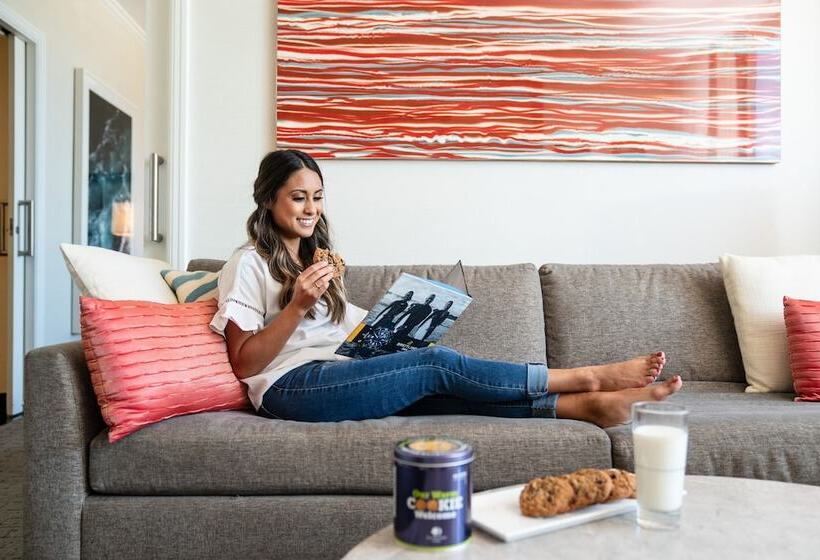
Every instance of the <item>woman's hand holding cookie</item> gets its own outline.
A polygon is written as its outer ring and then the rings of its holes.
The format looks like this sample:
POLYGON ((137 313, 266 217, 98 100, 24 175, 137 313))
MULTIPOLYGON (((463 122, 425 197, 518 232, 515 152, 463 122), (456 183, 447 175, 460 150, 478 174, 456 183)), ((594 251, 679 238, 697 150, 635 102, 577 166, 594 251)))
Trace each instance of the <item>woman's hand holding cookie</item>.
POLYGON ((334 278, 343 278, 345 271, 345 263, 343 258, 339 254, 331 252, 329 249, 324 249, 317 247, 312 258, 314 263, 324 261, 334 267, 334 278))
POLYGON ((294 291, 291 303, 304 316, 319 300, 327 290, 334 275, 335 271, 334 267, 323 261, 314 264, 305 269, 296 279, 294 286, 294 291))

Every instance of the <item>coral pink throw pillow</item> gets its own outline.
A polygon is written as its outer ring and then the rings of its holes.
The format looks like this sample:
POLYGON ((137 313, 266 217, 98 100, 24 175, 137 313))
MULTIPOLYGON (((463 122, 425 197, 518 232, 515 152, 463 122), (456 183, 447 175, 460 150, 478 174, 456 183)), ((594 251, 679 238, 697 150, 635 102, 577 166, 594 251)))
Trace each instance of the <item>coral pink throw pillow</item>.
POLYGON ((820 401, 820 302, 795 299, 784 297, 784 313, 788 343, 789 359, 793 377, 796 396, 795 401, 820 401))
POLYGON ((114 442, 143 427, 174 416, 207 411, 241 409, 249 406, 244 388, 232 372, 224 339, 208 327, 217 309, 216 299, 186 304, 166 304, 129 300, 113 301, 82 297, 81 302, 81 328, 84 350, 93 386, 104 420, 109 427, 109 441, 114 442))

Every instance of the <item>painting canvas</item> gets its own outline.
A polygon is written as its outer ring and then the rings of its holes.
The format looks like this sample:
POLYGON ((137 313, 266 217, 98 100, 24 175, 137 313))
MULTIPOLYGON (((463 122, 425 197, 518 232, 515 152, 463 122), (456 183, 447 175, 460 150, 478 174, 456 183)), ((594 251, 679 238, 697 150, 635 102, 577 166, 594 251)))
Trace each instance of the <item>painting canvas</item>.
MULTIPOLYGON (((140 216, 133 202, 132 177, 136 153, 134 139, 134 106, 84 69, 75 69, 74 114, 74 212, 73 243, 90 245, 127 253, 138 253, 141 249, 137 227, 135 235, 135 217, 140 216)), ((72 334, 79 334, 79 290, 72 286, 72 334)))
POLYGON ((321 158, 567 159, 592 160, 740 162, 775 162, 780 158, 780 1, 776 0, 454 0, 446 1, 278 0, 277 5, 276 145, 304 149, 321 158))
POLYGON ((87 244, 127 253, 131 253, 132 219, 131 184, 131 156, 132 128, 131 117, 95 93, 90 91, 89 99, 88 164, 87 231, 87 244))

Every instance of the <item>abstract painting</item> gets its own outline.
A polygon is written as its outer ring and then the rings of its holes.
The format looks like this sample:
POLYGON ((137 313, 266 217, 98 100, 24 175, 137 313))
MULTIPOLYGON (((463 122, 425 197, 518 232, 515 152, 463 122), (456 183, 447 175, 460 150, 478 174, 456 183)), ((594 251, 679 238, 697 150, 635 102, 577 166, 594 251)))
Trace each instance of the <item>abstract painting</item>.
MULTIPOLYGON (((74 105, 74 206, 73 242, 127 253, 138 252, 142 247, 135 247, 134 218, 142 213, 137 213, 132 201, 132 174, 136 153, 134 142, 134 106, 85 70, 77 68, 75 72, 74 105)), ((72 310, 72 334, 79 333, 78 289, 73 285, 72 310)))
POLYGON ((75 114, 74 195, 75 211, 74 242, 105 248, 131 254, 133 229, 132 184, 133 125, 132 118, 133 110, 130 104, 111 91, 83 69, 76 69, 75 74, 75 114))
POLYGON ((780 0, 430 0, 278 0, 277 22, 276 140, 279 148, 301 148, 320 158, 533 159, 735 162, 776 162, 780 156, 780 0))
POLYGON ((89 102, 88 203, 87 244, 130 253, 132 232, 131 175, 131 117, 95 93, 91 90, 89 102))

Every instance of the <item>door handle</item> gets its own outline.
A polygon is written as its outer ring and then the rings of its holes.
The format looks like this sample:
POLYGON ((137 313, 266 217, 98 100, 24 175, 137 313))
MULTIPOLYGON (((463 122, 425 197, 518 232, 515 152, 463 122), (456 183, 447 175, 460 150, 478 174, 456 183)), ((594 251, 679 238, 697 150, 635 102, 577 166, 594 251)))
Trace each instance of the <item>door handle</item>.
MULTIPOLYGON (((7 221, 8 203, 6 202, 0 202, 0 256, 8 256, 7 237, 7 221)), ((11 227, 9 226, 8 232, 11 233, 11 227)))
POLYGON ((158 232, 158 223, 159 219, 158 215, 159 193, 159 166, 165 163, 164 158, 153 152, 150 156, 151 197, 151 214, 150 231, 151 241, 156 242, 163 242, 163 235, 158 232))
POLYGON ((18 239, 17 256, 33 256, 33 245, 32 241, 33 233, 33 222, 34 218, 33 211, 33 201, 29 200, 22 200, 17 203, 18 212, 17 223, 15 231, 18 235, 18 239), (20 225, 22 221, 25 221, 25 236, 20 235, 21 231, 20 225), (20 248, 21 242, 24 238, 25 244, 23 249, 20 248), (24 211, 25 219, 21 220, 21 215, 24 211))

